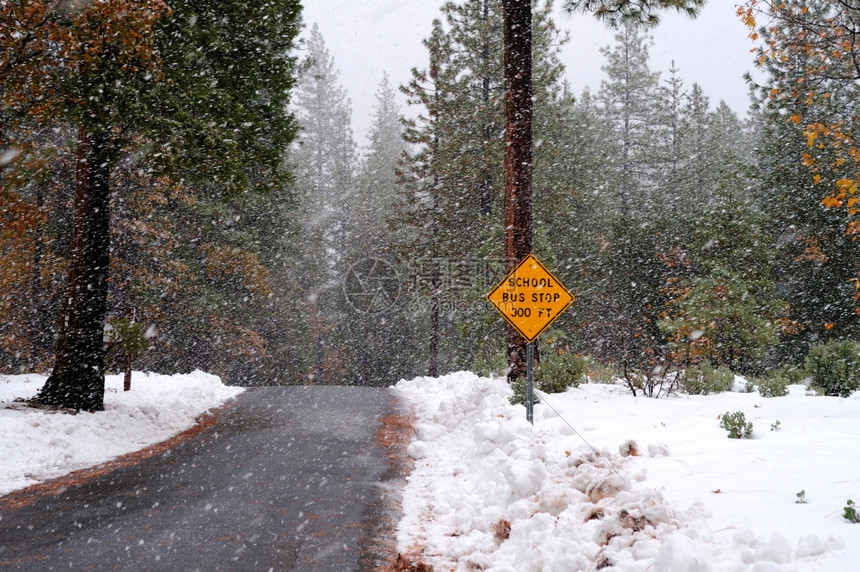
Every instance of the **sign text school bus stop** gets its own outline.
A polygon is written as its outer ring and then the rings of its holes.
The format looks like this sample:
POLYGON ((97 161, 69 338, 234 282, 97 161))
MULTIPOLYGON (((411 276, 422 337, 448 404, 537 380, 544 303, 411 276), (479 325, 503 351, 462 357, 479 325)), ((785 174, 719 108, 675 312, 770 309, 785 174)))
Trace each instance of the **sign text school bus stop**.
POLYGON ((533 424, 533 411, 534 401, 533 384, 534 342, 547 327, 571 305, 575 298, 547 268, 533 255, 529 253, 487 296, 488 302, 496 308, 510 325, 527 341, 527 393, 526 398, 527 420, 533 424))
POLYGON ((511 326, 529 343, 533 343, 544 330, 574 302, 574 297, 542 263, 533 255, 529 254, 487 295, 487 299, 502 315, 511 326))

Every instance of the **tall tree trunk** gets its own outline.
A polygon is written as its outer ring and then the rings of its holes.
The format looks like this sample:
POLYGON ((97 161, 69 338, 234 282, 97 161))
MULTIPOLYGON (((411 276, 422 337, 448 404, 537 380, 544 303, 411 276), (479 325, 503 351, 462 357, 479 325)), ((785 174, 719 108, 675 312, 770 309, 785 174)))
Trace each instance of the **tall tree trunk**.
MULTIPOLYGON (((489 20, 489 0, 484 0, 482 8, 482 29, 483 37, 481 51, 481 58, 484 69, 484 75, 482 79, 482 101, 485 112, 483 118, 485 122, 483 133, 483 149, 488 148, 492 135, 492 127, 489 117, 490 91, 490 54, 489 35, 490 31, 487 27, 489 20)), ((493 203, 492 172, 489 163, 485 167, 484 179, 480 184, 480 214, 485 217, 491 215, 493 203)))
MULTIPOLYGON (((430 313, 430 342, 429 353, 428 376, 433 377, 438 376, 438 356, 440 336, 440 316, 439 307, 440 285, 440 269, 439 232, 440 228, 439 195, 439 179, 438 174, 434 167, 432 194, 432 238, 433 272, 431 282, 432 289, 430 313)), ((435 158, 439 147, 439 139, 438 130, 434 130, 433 137, 433 153, 435 158)), ((438 89, 434 95, 434 121, 439 119, 435 116, 439 101, 439 94, 438 89)), ((431 62, 431 77, 435 83, 438 68, 431 62)))
MULTIPOLYGON (((439 306, 441 275, 438 246, 439 224, 439 217, 438 176, 434 173, 433 198, 433 218, 432 229, 433 251, 433 267, 431 281, 432 290, 430 308, 430 342, 429 353, 428 376, 433 377, 438 376, 438 355, 440 336, 440 310, 439 306)), ((438 139, 434 134, 434 145, 438 145, 438 139)))
MULTIPOLYGON (((532 252, 533 238, 531 214, 532 206, 532 113, 531 0, 504 0, 505 128, 504 186, 505 190, 505 241, 506 269, 509 273, 524 257, 532 252)), ((508 375, 509 382, 526 375, 526 341, 508 324, 506 335, 506 342, 510 371, 508 375)))
POLYGON ((109 140, 105 133, 90 133, 85 126, 78 129, 76 165, 76 190, 74 206, 71 255, 65 293, 60 307, 55 366, 39 395, 39 401, 46 404, 92 411, 102 410, 104 398, 104 362, 103 331, 107 307, 109 252, 110 195, 109 180, 109 140))
MULTIPOLYGON (((631 125, 631 109, 633 104, 631 100, 631 82, 629 71, 625 71, 624 88, 622 154, 623 159, 622 180, 620 195, 621 212, 622 216, 627 217, 629 213, 630 189, 632 185, 632 172, 631 149, 632 144, 631 125)), ((624 45, 625 69, 629 70, 631 65, 630 60, 630 55, 629 38, 625 38, 624 45)), ((625 34, 629 34, 629 30, 625 34)))
MULTIPOLYGON (((430 304, 430 341, 428 371, 428 376, 433 377, 438 376, 438 351, 440 335, 440 323, 438 277, 436 270, 434 268, 433 287, 430 304)), ((433 263, 438 265, 438 262, 433 263)))
POLYGON ((33 357, 41 356, 45 349, 45 337, 43 313, 43 298, 41 280, 42 255, 44 234, 41 216, 44 203, 43 191, 41 185, 37 185, 36 192, 36 204, 37 214, 33 232, 33 241, 34 245, 32 265, 31 288, 32 301, 30 322, 31 332, 30 339, 33 357))

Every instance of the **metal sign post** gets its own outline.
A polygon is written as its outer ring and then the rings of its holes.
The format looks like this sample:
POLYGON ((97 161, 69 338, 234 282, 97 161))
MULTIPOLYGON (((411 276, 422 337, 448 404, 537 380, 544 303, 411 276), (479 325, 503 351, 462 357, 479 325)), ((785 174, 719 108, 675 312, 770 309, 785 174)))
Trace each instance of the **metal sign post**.
POLYGON ((527 419, 533 424, 534 388, 534 344, 540 334, 571 305, 575 298, 553 274, 533 255, 529 254, 487 294, 486 299, 526 341, 527 355, 526 373, 527 377, 526 399, 527 419))
POLYGON ((526 344, 527 350, 527 384, 526 407, 527 421, 533 425, 534 423, 533 417, 534 405, 534 391, 533 387, 534 379, 533 371, 534 353, 534 343, 530 342, 526 344))

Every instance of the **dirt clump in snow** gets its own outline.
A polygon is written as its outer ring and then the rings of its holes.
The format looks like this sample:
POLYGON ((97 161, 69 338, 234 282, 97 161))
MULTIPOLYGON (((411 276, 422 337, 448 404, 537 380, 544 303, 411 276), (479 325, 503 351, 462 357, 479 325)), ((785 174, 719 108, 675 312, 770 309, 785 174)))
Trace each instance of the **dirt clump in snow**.
POLYGON ((640 450, 638 444, 633 440, 629 440, 619 446, 619 453, 624 457, 634 456, 636 457, 641 456, 640 450))
POLYGON ((492 529, 494 533, 495 538, 502 541, 506 540, 510 537, 511 527, 511 522, 506 519, 502 519, 492 525, 492 529))
POLYGON ((413 560, 414 556, 405 556, 402 554, 398 554, 396 561, 392 564, 382 569, 381 572, 433 572, 433 567, 422 562, 413 560))
POLYGON ((602 499, 616 496, 619 492, 630 489, 628 483, 615 473, 606 478, 594 481, 586 488, 585 493, 591 503, 597 504, 602 499))

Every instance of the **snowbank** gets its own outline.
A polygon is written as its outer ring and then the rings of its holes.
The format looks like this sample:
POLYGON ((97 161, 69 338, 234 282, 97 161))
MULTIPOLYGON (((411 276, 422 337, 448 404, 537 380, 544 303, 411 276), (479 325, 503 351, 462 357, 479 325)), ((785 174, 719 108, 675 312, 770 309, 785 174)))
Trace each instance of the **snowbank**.
POLYGON ((619 386, 588 384, 561 394, 545 396, 536 408, 534 428, 525 421, 525 408, 509 404, 510 389, 503 380, 479 378, 469 372, 400 382, 396 387, 416 410, 416 436, 408 451, 417 461, 404 494, 404 515, 397 532, 400 552, 418 554, 437 569, 519 571, 533 570, 726 571, 854 570, 860 559, 860 543, 849 541, 860 534, 860 527, 841 518, 846 499, 860 500, 860 461, 856 454, 860 400, 807 396, 803 386, 792 386, 788 397, 765 399, 757 393, 728 393, 710 396, 680 396, 661 399, 634 398, 619 386), (719 424, 719 415, 739 410, 755 425, 753 440, 730 440, 719 424), (800 490, 805 490, 806 504, 795 503, 800 490))
POLYGON ((223 385, 218 377, 197 371, 189 374, 168 376, 134 372, 131 391, 123 392, 123 376, 108 376, 106 382, 105 411, 97 413, 80 412, 76 415, 33 409, 12 401, 16 398, 31 398, 45 382, 45 376, 33 375, 0 376, 0 443, 2 447, 0 458, 0 495, 80 469, 98 464, 162 441, 193 426, 197 417, 239 394, 243 389, 223 385))

